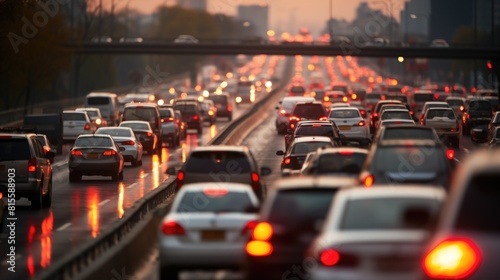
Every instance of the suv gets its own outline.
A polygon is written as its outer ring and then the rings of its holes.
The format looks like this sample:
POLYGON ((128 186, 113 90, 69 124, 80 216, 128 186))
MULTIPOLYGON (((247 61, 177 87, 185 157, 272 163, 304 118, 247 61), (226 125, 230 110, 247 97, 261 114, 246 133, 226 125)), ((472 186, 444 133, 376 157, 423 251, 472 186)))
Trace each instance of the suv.
POLYGON ((208 99, 212 100, 214 102, 215 106, 217 109, 216 113, 216 117, 227 117, 228 121, 232 121, 232 107, 230 103, 229 95, 227 94, 218 94, 214 95, 209 95, 208 99))
POLYGON ((500 150, 486 150, 476 152, 466 159, 455 174, 448 198, 445 202, 442 213, 430 239, 422 262, 423 272, 427 275, 418 279, 492 279, 496 275, 500 275, 500 267, 497 262, 500 257, 500 225, 498 217, 500 210, 500 189, 498 185, 500 178, 500 150), (447 258, 439 258, 445 254, 447 258))
MULTIPOLYGON (((265 194, 265 188, 263 184, 260 180, 261 176, 266 176, 271 173, 271 169, 264 167, 259 169, 257 163, 249 149, 244 146, 207 146, 205 147, 198 147, 190 153, 186 161, 177 173, 177 189, 181 188, 184 184, 203 182, 228 182, 241 183, 250 185, 259 199, 262 200, 265 194)), ((167 168, 167 174, 172 175, 176 173, 174 168, 167 168)))
POLYGON ((469 135, 472 128, 479 125, 489 124, 491 120, 493 112, 492 107, 490 102, 486 100, 476 99, 472 99, 467 105, 462 117, 462 135, 469 135))
POLYGON ((201 107, 198 102, 188 101, 176 100, 174 104, 174 110, 179 110, 182 114, 183 121, 188 125, 187 129, 196 129, 198 134, 202 135, 203 131, 203 121, 204 123, 201 107))
POLYGON ((459 146, 460 135, 459 132, 459 123, 456 117, 452 108, 428 108, 424 114, 423 117, 422 125, 425 126, 434 128, 438 135, 443 141, 445 144, 449 144, 454 147, 458 148, 459 146))
POLYGON ((324 120, 322 121, 328 120, 327 116, 328 114, 325 108, 321 102, 300 102, 296 104, 291 112, 291 117, 289 118, 290 122, 289 124, 291 129, 294 129, 299 121, 310 120, 324 120))
POLYGON ((151 127, 156 135, 159 143, 157 144, 158 154, 162 154, 161 153, 163 137, 163 132, 161 122, 161 115, 157 104, 153 103, 130 103, 125 105, 125 106, 121 121, 131 121, 136 120, 141 121, 145 121, 149 122, 151 127))
POLYGON ((48 158, 55 157, 54 153, 50 151, 44 153, 43 147, 35 134, 19 130, 10 130, 2 129, 0 132, 0 191, 4 197, 19 199, 23 197, 30 200, 32 208, 39 209, 43 207, 47 208, 51 206, 52 198, 52 167, 48 158), (9 191, 11 188, 12 179, 15 180, 15 188, 14 192, 9 191))

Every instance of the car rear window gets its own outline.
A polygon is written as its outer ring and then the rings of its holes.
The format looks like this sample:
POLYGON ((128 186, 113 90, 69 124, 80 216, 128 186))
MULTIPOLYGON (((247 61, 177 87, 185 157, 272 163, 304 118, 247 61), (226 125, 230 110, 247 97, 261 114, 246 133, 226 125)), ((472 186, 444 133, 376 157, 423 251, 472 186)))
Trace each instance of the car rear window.
POLYGON ((356 110, 332 110, 330 113, 329 119, 330 118, 359 118, 361 117, 359 112, 356 110))
POLYGON ((347 174, 359 174, 367 155, 363 153, 342 154, 336 153, 334 154, 329 154, 321 155, 318 160, 316 171, 313 173, 326 175, 329 174, 336 174, 340 173, 347 174))
POLYGON ((408 103, 408 98, 406 96, 400 95, 389 95, 385 97, 388 99, 394 100, 398 100, 404 103, 408 103))
POLYGON ((108 105, 110 102, 110 98, 108 97, 87 97, 87 104, 92 106, 97 105, 108 105))
POLYGON ((227 101, 227 96, 219 95, 214 95, 207 97, 214 102, 216 104, 223 104, 221 105, 226 106, 228 102, 227 101))
POLYGON ((331 143, 327 142, 304 142, 300 143, 296 143, 294 146, 293 144, 292 154, 307 154, 310 152, 316 151, 318 148, 327 147, 332 147, 331 143))
POLYGON ((343 91, 345 93, 349 92, 348 91, 348 90, 347 86, 334 86, 333 85, 332 90, 343 91))
POLYGON ((63 121, 85 121, 87 120, 85 114, 86 113, 72 113, 66 112, 68 113, 63 113, 62 117, 63 119, 63 121))
POLYGON ((393 129, 388 129, 384 131, 383 138, 385 140, 394 140, 417 139, 422 139, 435 140, 433 132, 431 129, 415 129, 403 128, 405 129, 397 128, 391 128, 393 129))
POLYGON ((151 122, 155 122, 156 116, 156 112, 155 108, 145 107, 128 107, 124 109, 123 118, 127 120, 127 121, 136 120, 151 122))
POLYGON ((432 95, 434 94, 430 93, 428 94, 414 94, 414 98, 415 102, 422 102, 433 101, 434 96, 432 95))
POLYGON ((192 191, 184 194, 176 212, 186 213, 199 212, 244 212, 252 206, 252 204, 248 194, 244 192, 229 192, 227 193, 216 191, 212 194, 202 191, 196 192, 192 191))
POLYGON ((500 129, 496 129, 496 134, 495 138, 500 138, 500 129))
POLYGON ((89 110, 85 111, 89 116, 89 117, 93 118, 91 117, 98 117, 98 112, 94 110, 89 110))
POLYGON ((311 125, 301 125, 296 129, 295 133, 296 137, 297 135, 304 136, 322 136, 333 137, 333 130, 332 126, 328 125, 317 125, 319 126, 311 125))
POLYGON ((384 111, 384 112, 381 118, 383 119, 381 120, 390 119, 405 119, 410 120, 412 119, 409 113, 410 112, 396 112, 384 111))
POLYGON ((468 185, 460 205, 454 226, 458 230, 471 231, 500 234, 500 220, 498 216, 500 212, 500 189, 498 185, 500 181, 500 174, 496 173, 483 173, 473 177, 468 185))
POLYGON ((195 114, 196 112, 196 105, 194 104, 176 104, 174 107, 175 110, 178 110, 182 112, 182 114, 195 114))
POLYGON ((31 155, 30 148, 28 142, 26 138, 6 138, 4 139, 0 139, 0 161, 30 160, 31 155))
POLYGON ((371 167, 378 172, 397 172, 402 173, 425 172, 434 173, 443 170, 447 167, 447 163, 445 162, 444 153, 440 148, 431 146, 415 146, 411 147, 403 146, 379 146, 377 149, 372 162, 371 167))
POLYGON ((113 143, 110 138, 104 137, 79 137, 75 142, 74 146, 77 147, 113 147, 113 143))
POLYGON ((293 115, 301 118, 314 119, 319 119, 326 116, 326 113, 322 104, 296 104, 296 105, 293 111, 293 115))
POLYGON ((223 172, 230 174, 247 173, 252 172, 250 163, 246 155, 240 152, 220 151, 202 151, 198 152, 193 152, 187 160, 185 164, 185 171, 192 173, 212 173, 216 174, 223 172))
POLYGON ((372 94, 367 94, 366 97, 366 99, 376 100, 380 100, 382 98, 381 94, 376 94, 370 93, 372 94))
POLYGON ((128 127, 132 129, 133 130, 150 130, 150 128, 147 124, 141 123, 122 123, 121 122, 120 127, 128 127))
POLYGON ((371 198, 369 199, 358 199, 349 201, 345 206, 342 221, 340 228, 343 230, 394 230, 417 229, 425 229, 430 227, 440 209, 441 203, 435 199, 413 198, 371 198))
POLYGON ((442 118, 446 118, 450 120, 455 120, 456 118, 454 112, 451 110, 446 110, 432 109, 434 110, 429 110, 427 114, 427 119, 442 118))
POLYGON ((112 136, 125 137, 132 137, 130 130, 126 129, 119 129, 113 128, 109 129, 103 128, 99 128, 96 132, 96 134, 104 134, 112 136))
POLYGON ((163 118, 167 118, 172 117, 172 111, 168 109, 160 109, 160 117, 163 118))
POLYGON ((273 224, 277 224, 294 229, 308 231, 316 231, 315 227, 318 222, 322 222, 325 218, 333 198, 337 191, 337 188, 325 189, 311 189, 282 190, 277 193, 270 210, 268 218, 268 221, 273 224))
POLYGON ((291 87, 290 91, 294 93, 305 93, 305 91, 304 87, 296 86, 292 87, 291 87))
POLYGON ((464 102, 460 100, 447 100, 446 102, 451 106, 456 107, 463 106, 464 104, 464 102))

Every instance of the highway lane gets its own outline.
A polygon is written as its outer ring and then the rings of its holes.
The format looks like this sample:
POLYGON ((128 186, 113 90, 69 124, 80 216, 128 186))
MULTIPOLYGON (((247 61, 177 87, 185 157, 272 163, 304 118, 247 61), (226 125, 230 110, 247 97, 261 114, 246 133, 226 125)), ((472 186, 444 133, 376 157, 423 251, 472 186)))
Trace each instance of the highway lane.
MULTIPOLYGON (((176 149, 163 148, 161 155, 144 155, 142 167, 132 167, 127 164, 124 171, 124 180, 120 182, 111 182, 110 178, 99 176, 84 176, 82 182, 74 183, 68 183, 67 154, 71 145, 65 146, 65 155, 58 157, 54 166, 53 189, 53 206, 49 209, 35 211, 31 209, 29 201, 25 199, 17 201, 15 214, 17 218, 16 227, 16 273, 8 272, 6 260, 8 251, 7 236, 5 232, 0 235, 0 279, 30 279, 72 250, 91 240, 114 225, 135 202, 142 198, 168 178, 164 171, 170 166, 174 166, 184 161, 191 150, 196 147, 206 143, 228 124, 227 119, 223 118, 218 120, 215 125, 205 127, 203 135, 196 135, 194 130, 189 132, 186 140, 176 149)), ((252 105, 242 105, 235 108, 233 117, 237 118, 249 109, 252 105)))

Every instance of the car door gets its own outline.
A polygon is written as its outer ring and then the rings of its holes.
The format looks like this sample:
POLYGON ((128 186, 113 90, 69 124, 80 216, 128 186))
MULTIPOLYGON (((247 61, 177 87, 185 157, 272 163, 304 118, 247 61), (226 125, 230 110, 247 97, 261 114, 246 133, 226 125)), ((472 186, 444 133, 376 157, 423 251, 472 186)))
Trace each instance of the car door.
POLYGON ((51 176, 51 167, 49 159, 46 158, 43 149, 43 147, 40 142, 36 137, 31 137, 30 140, 32 144, 34 151, 37 163, 37 166, 42 174, 43 178, 42 187, 43 192, 49 191, 48 190, 48 186, 50 182, 51 176))

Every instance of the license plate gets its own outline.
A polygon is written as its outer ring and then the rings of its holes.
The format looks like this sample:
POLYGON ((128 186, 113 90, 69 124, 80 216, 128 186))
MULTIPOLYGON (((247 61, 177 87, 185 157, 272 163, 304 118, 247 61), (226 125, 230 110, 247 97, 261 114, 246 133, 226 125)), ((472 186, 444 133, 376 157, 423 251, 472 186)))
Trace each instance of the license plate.
POLYGON ((220 241, 225 240, 225 232, 220 230, 209 230, 205 231, 202 231, 202 240, 207 241, 220 241))
POLYGON ((94 153, 89 153, 88 155, 87 153, 87 158, 94 159, 98 158, 98 154, 94 153))
POLYGON ((349 126, 339 126, 339 130, 344 131, 351 130, 351 127, 349 126))

